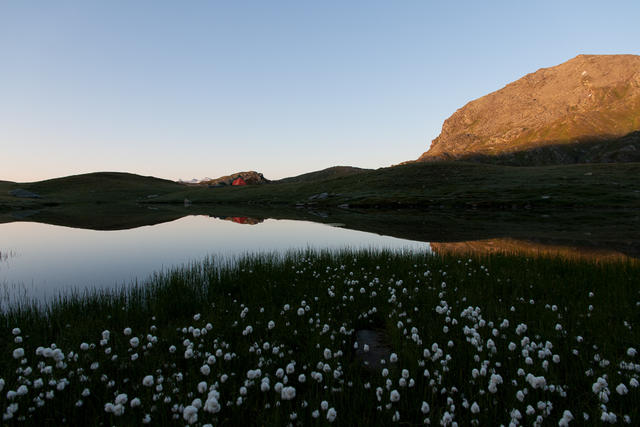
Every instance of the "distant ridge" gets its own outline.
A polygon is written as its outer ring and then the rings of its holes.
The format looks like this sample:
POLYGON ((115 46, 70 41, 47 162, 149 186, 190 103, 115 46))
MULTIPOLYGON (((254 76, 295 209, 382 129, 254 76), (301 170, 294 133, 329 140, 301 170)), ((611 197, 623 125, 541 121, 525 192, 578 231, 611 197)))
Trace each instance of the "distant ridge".
POLYGON ((212 181, 212 178, 206 177, 205 178, 199 179, 195 178, 188 180, 179 179, 177 182, 184 184, 198 184, 202 182, 212 181))
POLYGON ((498 159, 506 163, 527 164, 640 161, 640 141, 633 132, 640 130, 640 55, 580 55, 564 63, 529 74, 497 91, 470 102, 458 110, 444 122, 441 134, 433 141, 430 149, 420 157, 417 161, 450 160, 455 159, 478 160, 498 159))

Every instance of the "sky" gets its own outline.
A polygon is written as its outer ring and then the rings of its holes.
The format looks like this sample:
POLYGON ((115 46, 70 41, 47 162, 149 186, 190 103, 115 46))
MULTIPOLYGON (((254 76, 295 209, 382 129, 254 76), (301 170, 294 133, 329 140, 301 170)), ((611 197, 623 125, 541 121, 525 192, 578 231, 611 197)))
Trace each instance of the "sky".
POLYGON ((443 121, 466 103, 542 67, 554 66, 580 54, 640 53, 639 1, 390 1, 92 1, 0 1, 0 179, 24 182, 95 171, 122 171, 171 179, 212 178, 239 171, 256 170, 272 180, 338 165, 378 168, 417 158, 440 132, 443 121))

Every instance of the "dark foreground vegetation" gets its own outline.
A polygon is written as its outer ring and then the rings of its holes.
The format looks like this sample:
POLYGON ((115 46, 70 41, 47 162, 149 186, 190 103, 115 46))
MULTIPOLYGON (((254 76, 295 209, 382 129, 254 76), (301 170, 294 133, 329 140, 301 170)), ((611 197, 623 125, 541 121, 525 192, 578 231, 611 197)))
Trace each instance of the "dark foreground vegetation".
POLYGON ((229 262, 207 260, 152 277, 144 283, 115 292, 67 295, 44 306, 25 302, 0 315, 0 407, 5 425, 136 425, 147 422, 153 425, 272 425, 325 424, 354 425, 404 423, 445 425, 550 424, 618 422, 639 423, 640 358, 638 354, 640 309, 640 265, 627 260, 603 263, 497 254, 479 257, 366 251, 292 253, 288 255, 251 255, 229 262))

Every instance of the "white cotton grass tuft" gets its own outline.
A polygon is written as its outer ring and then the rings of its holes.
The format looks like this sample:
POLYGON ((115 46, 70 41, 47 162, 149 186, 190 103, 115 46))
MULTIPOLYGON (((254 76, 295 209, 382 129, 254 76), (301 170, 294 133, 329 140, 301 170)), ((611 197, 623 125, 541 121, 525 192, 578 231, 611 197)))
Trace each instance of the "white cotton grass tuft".
POLYGON ((498 385, 503 383, 503 381, 502 377, 498 374, 491 374, 488 389, 490 393, 496 393, 497 391, 497 387, 498 385))
POLYGON ((284 400, 291 400, 295 398, 296 394, 296 389, 293 387, 289 386, 287 387, 283 387, 281 391, 281 399, 284 400))
POLYGON ((337 416, 337 411, 334 409, 336 408, 331 408, 327 411, 327 415, 326 417, 329 422, 332 423, 334 422, 337 416))
POLYGON ((24 357, 25 353, 24 349, 21 347, 19 348, 14 349, 12 354, 14 359, 19 359, 23 357, 24 357))
POLYGON ((152 375, 148 375, 144 377, 142 381, 142 384, 147 387, 152 387, 154 384, 154 378, 152 375))
POLYGON ((626 395, 628 392, 628 390, 625 384, 621 383, 616 386, 616 392, 620 395, 626 395))
POLYGON ((196 423, 198 419, 198 409, 195 407, 191 405, 184 407, 183 414, 183 419, 190 425, 196 423))

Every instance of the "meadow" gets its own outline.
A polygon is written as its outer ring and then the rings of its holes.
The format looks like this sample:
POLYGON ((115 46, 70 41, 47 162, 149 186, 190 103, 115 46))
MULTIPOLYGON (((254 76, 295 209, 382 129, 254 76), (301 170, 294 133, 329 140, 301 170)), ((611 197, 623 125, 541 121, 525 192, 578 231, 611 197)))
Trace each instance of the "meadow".
POLYGON ((5 425, 243 425, 362 425, 366 424, 501 425, 579 425, 587 423, 638 423, 640 419, 640 366, 638 321, 640 317, 640 267, 633 261, 592 262, 557 258, 499 254, 467 257, 409 252, 347 250, 336 252, 293 252, 286 254, 250 254, 234 260, 205 259, 114 292, 67 294, 43 306, 25 301, 0 314, 0 411, 5 425))

